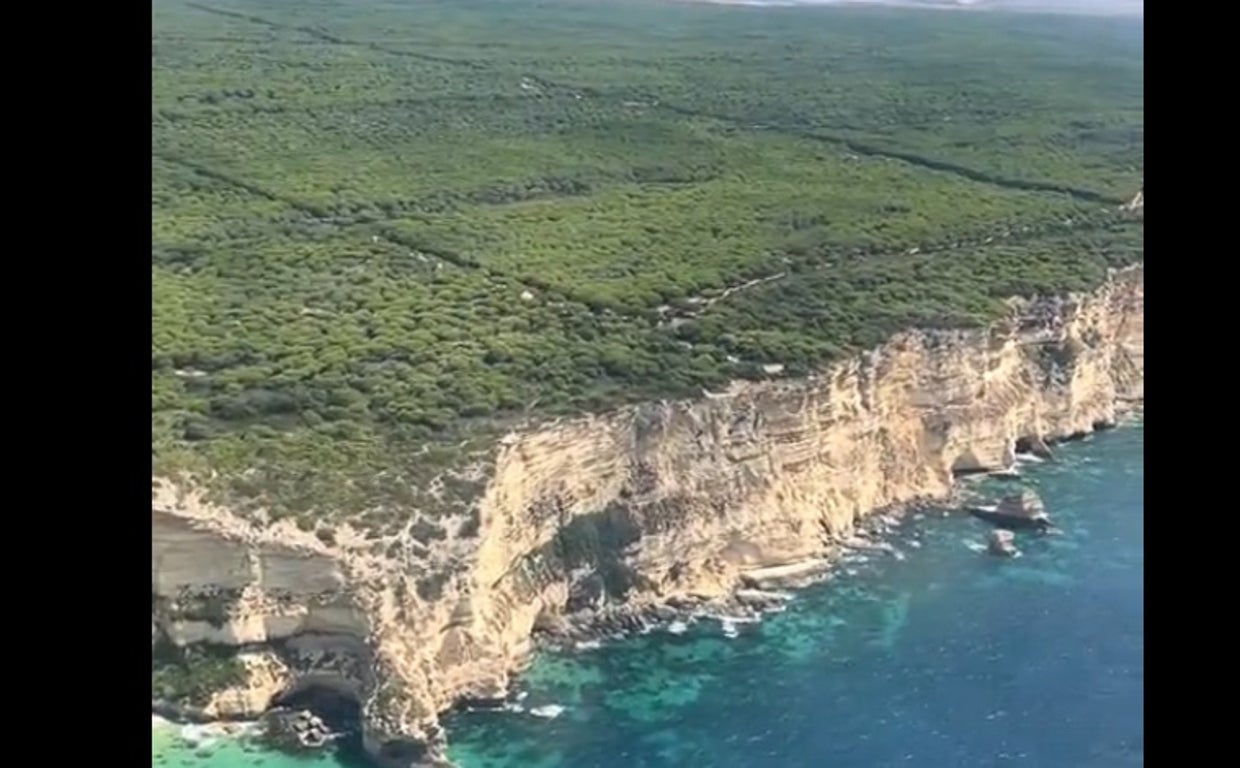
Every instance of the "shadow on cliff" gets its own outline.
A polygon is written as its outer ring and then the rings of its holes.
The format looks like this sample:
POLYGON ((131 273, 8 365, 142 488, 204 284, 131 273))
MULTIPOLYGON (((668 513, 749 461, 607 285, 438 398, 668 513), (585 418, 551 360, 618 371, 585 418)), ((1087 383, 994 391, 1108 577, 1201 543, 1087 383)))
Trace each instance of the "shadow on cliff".
POLYGON ((638 577, 624 559, 626 549, 642 537, 642 528, 627 505, 614 503, 600 511, 575 517, 561 516, 561 524, 556 536, 545 545, 531 554, 529 559, 547 568, 570 583, 569 611, 598 607, 610 600, 621 600, 636 584, 638 577))

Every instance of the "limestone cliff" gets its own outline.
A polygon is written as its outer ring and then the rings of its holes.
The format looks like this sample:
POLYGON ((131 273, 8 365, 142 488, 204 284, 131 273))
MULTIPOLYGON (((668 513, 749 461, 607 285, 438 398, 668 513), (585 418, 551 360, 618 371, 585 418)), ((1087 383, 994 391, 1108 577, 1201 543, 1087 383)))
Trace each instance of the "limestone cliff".
POLYGON ((243 520, 162 479, 153 492, 153 639, 180 646, 204 642, 237 646, 246 662, 244 678, 203 705, 204 716, 252 715, 295 688, 323 684, 364 701, 368 745, 397 765, 435 758, 437 714, 458 698, 500 696, 528 650, 535 622, 552 621, 582 595, 591 601, 657 602, 681 595, 728 595, 746 571, 818 557, 861 516, 883 507, 947 495, 955 471, 1007 467, 1018 441, 1066 437, 1114 421, 1118 410, 1143 397, 1143 267, 1117 272, 1093 295, 1012 303, 1009 317, 986 330, 903 333, 880 348, 804 380, 741 384, 692 402, 654 403, 533 428, 504 438, 477 506, 478 529, 447 534, 430 548, 409 546, 403 536, 376 543, 344 524, 323 540, 290 524, 262 525, 243 520))

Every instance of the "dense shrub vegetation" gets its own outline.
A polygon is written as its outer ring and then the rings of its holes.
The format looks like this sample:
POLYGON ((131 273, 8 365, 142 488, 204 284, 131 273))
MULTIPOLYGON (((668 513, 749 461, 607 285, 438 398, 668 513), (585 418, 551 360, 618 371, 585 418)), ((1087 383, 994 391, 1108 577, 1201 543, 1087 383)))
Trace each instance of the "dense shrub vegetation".
POLYGON ((176 705, 205 706, 213 693, 231 686, 244 684, 246 680, 244 664, 236 657, 234 649, 225 647, 196 646, 191 648, 177 648, 163 642, 152 651, 152 698, 176 705))
POLYGON ((301 517, 413 502, 427 479, 488 443, 510 418, 605 408, 634 399, 691 396, 779 362, 788 374, 803 372, 909 325, 968 325, 992 317, 1002 297, 1090 288, 1112 267, 1142 259, 1141 223, 1124 220, 1115 206, 1141 186, 1143 162, 1142 29, 1130 21, 860 9, 759 9, 637 1, 619 3, 430 0, 284 3, 271 0, 154 0, 152 68, 153 461, 157 472, 212 470, 222 493, 301 517))

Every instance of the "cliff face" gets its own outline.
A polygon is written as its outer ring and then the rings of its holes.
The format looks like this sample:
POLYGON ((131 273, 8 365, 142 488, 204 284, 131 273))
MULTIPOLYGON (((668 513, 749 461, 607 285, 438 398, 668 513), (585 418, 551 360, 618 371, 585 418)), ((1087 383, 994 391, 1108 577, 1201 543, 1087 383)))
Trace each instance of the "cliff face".
POLYGON ((818 557, 860 517, 885 506, 947 495, 955 471, 1006 467, 1019 441, 1071 436, 1114 421, 1118 409, 1143 397, 1143 267, 1118 272, 1097 292, 1088 296, 1012 304, 1011 316, 986 331, 906 332, 876 350, 805 380, 741 384, 698 401, 650 404, 510 435, 504 440, 477 509, 480 522, 476 536, 449 535, 421 557, 398 538, 377 543, 342 525, 330 545, 288 524, 255 526, 160 481, 154 493, 153 633, 181 646, 204 642, 231 644, 242 650, 249 680, 216 694, 205 709, 208 716, 255 714, 277 694, 310 685, 332 686, 364 701, 368 743, 395 763, 408 764, 428 756, 419 745, 441 741, 436 714, 459 697, 498 697, 528 650, 532 628, 583 600, 640 603, 687 595, 717 596, 732 593, 744 571, 818 557))

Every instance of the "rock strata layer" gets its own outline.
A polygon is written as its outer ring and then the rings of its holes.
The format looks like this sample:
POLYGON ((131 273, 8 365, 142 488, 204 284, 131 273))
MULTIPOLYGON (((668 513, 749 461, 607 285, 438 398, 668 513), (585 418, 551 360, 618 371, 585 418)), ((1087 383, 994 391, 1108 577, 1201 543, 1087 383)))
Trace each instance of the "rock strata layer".
POLYGON ((790 579, 817 570, 863 515, 882 508, 949 496, 955 473, 1009 468, 1018 444, 1036 446, 1114 423, 1120 411, 1143 398, 1143 267, 1116 272, 1092 295, 1011 303, 1009 316, 985 330, 903 332, 881 347, 804 379, 740 384, 697 401, 655 403, 530 428, 503 439, 474 508, 477 526, 437 524, 442 534, 428 548, 413 535, 425 521, 412 509, 406 533, 378 541, 343 523, 321 538, 285 522, 270 524, 211 505, 191 488, 163 477, 153 482, 153 645, 234 647, 244 667, 238 681, 192 711, 201 718, 254 717, 277 701, 316 688, 355 698, 361 704, 366 746, 389 765, 440 763, 444 743, 437 716, 456 701, 503 699, 512 675, 529 656, 533 631, 563 632, 565 614, 591 612, 621 630, 639 628, 677 604, 694 605, 740 593, 751 602, 790 579))

